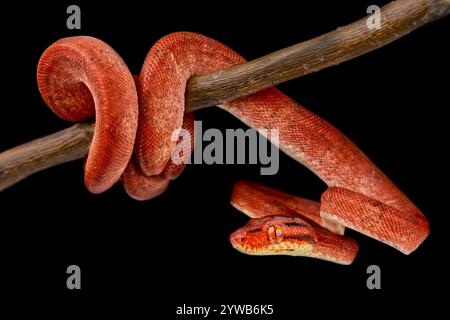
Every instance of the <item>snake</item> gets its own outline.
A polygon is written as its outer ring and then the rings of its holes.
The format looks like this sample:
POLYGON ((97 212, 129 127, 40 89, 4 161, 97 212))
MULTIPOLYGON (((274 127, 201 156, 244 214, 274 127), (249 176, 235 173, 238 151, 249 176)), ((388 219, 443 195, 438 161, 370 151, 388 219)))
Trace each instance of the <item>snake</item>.
MULTIPOLYGON (((43 100, 56 115, 67 121, 77 122, 95 118, 95 130, 85 164, 84 182, 89 191, 96 194, 107 190, 120 180, 128 194, 136 200, 148 200, 160 195, 184 170, 186 164, 172 161, 174 153, 184 158, 191 156, 182 150, 194 150, 193 142, 176 133, 183 129, 195 136, 193 114, 184 112, 187 81, 194 75, 202 75, 245 63, 245 58, 218 41, 194 32, 175 32, 162 37, 152 46, 145 59, 139 76, 134 76, 117 52, 105 42, 91 36, 78 36, 59 39, 46 49, 39 60, 37 70, 37 84, 43 100)), ((328 186, 318 203, 245 181, 238 182, 233 189, 231 204, 251 217, 248 224, 234 232, 230 237, 231 245, 241 252, 254 255, 280 254, 312 257, 343 264, 351 264, 358 250, 357 242, 343 235, 345 228, 350 228, 386 244, 405 254, 413 252, 429 235, 429 222, 423 214, 371 160, 348 138, 331 124, 273 87, 232 101, 221 103, 218 107, 231 114, 248 126, 256 129, 284 153, 310 170, 328 186), (267 133, 275 129, 279 132, 277 140, 272 140, 267 133)))

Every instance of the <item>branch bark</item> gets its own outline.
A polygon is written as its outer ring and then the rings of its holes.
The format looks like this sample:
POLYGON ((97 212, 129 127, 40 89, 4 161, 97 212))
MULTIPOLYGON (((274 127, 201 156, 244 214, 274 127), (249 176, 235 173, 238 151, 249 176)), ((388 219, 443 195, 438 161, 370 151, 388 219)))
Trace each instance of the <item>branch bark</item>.
MULTIPOLYGON (((381 11, 381 28, 372 30, 367 27, 366 17, 346 26, 299 44, 280 50, 247 63, 201 76, 194 76, 189 80, 186 95, 186 113, 232 100, 325 68, 336 65, 364 54, 381 47, 428 23, 450 14, 450 0, 397 0, 383 7, 381 11)), ((27 143, 6 151, 0 154, 0 191, 39 171, 67 162, 82 158, 87 154, 94 130, 94 124, 76 124, 76 125, 51 135, 27 143)))

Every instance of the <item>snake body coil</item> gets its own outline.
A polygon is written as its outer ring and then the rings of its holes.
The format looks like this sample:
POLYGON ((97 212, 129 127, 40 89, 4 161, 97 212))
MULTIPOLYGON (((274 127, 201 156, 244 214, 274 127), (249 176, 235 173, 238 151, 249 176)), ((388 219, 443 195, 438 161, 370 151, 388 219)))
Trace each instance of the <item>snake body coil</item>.
MULTIPOLYGON (((61 39, 49 47, 40 58, 37 76, 39 89, 47 105, 59 116, 68 121, 81 121, 96 115, 96 126, 85 169, 85 182, 88 189, 95 193, 103 192, 121 179, 129 195, 140 200, 150 199, 162 193, 182 171, 185 165, 172 163, 171 157, 177 143, 187 143, 182 141, 172 141, 172 132, 183 127, 194 135, 192 114, 184 114, 185 89, 188 79, 195 74, 203 74, 246 62, 241 56, 221 43, 201 35, 187 32, 179 32, 163 37, 152 47, 145 60, 139 79, 135 79, 117 53, 102 41, 89 37, 76 37, 61 39)), ((322 196, 320 204, 280 193, 274 190, 244 182, 238 183, 233 192, 232 204, 252 217, 251 224, 236 231, 231 237, 232 246, 243 252, 253 254, 280 254, 305 255, 347 264, 352 262, 358 248, 355 241, 334 233, 343 233, 344 227, 349 227, 385 243, 407 254, 415 250, 429 234, 428 221, 417 208, 351 141, 330 124, 275 89, 271 88, 219 106, 255 129, 279 129, 279 148, 291 157, 311 170, 329 186, 322 196)))

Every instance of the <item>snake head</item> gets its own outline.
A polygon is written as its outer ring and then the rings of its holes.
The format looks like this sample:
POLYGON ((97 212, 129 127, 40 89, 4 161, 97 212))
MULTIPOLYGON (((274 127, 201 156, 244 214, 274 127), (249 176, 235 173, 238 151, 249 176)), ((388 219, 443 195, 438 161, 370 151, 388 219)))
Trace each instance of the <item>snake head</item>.
POLYGON ((318 241, 318 237, 313 227, 303 219, 298 217, 280 216, 265 216, 267 217, 251 219, 247 224, 230 235, 230 242, 234 248, 243 253, 253 255, 283 255, 304 256, 313 250, 314 244, 318 241))

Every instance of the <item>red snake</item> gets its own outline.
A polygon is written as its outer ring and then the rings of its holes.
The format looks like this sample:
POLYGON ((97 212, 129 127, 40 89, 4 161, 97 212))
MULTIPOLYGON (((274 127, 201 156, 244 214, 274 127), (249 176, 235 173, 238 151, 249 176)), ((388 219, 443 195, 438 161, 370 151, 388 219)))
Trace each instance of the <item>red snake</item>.
MULTIPOLYGON (((162 193, 184 168, 184 164, 174 164, 171 159, 172 153, 179 152, 181 157, 188 157, 175 146, 189 142, 171 140, 174 130, 184 128, 193 134, 193 115, 184 113, 186 83, 192 75, 208 73, 246 62, 239 54, 217 41, 195 33, 179 32, 162 37, 149 51, 138 79, 134 79, 123 60, 110 46, 98 39, 82 36, 61 39, 50 46, 43 54, 38 65, 37 75, 38 87, 45 102, 58 116, 69 121, 83 121, 96 115, 96 128, 85 166, 85 184, 92 193, 104 192, 121 178, 128 195, 136 199, 143 200, 152 198, 162 193)), ((279 149, 311 170, 329 186, 322 195, 320 204, 278 192, 271 189, 244 182, 238 183, 234 188, 232 204, 254 218, 230 237, 233 246, 244 253, 255 254, 285 254, 311 256, 346 264, 351 263, 358 249, 357 242, 332 232, 343 233, 344 227, 351 228, 385 243, 407 254, 415 250, 429 234, 428 221, 414 204, 346 137, 331 125, 273 87, 219 106, 254 129, 279 130, 279 149)))

